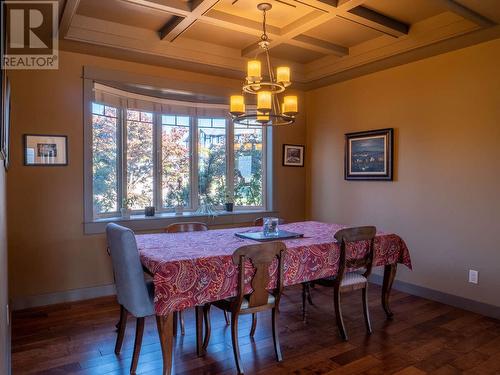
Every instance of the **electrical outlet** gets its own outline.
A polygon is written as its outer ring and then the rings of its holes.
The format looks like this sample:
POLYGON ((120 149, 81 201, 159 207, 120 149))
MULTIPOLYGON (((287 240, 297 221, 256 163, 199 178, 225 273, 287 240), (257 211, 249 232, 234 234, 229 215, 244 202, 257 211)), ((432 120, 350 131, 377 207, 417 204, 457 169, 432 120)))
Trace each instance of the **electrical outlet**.
POLYGON ((478 284, 478 271, 474 270, 469 270, 469 283, 478 284))

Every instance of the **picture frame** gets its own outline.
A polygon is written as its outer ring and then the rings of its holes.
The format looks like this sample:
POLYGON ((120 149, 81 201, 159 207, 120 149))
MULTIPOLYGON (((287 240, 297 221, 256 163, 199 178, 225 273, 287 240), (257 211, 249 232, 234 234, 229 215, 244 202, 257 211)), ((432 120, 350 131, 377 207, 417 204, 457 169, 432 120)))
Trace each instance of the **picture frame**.
POLYGON ((304 167, 305 151, 305 146, 303 145, 283 144, 283 160, 282 162, 283 166, 298 167, 304 167))
POLYGON ((344 180, 368 180, 393 181, 393 147, 394 128, 381 129, 345 134, 344 180))
POLYGON ((56 166, 68 166, 68 153, 67 136, 61 135, 24 134, 23 138, 24 162, 24 166, 47 166, 51 167, 56 166))
POLYGON ((2 114, 0 130, 0 157, 4 162, 4 168, 8 170, 10 159, 10 154, 9 150, 10 142, 10 123, 11 101, 11 89, 10 82, 5 70, 2 70, 2 114))

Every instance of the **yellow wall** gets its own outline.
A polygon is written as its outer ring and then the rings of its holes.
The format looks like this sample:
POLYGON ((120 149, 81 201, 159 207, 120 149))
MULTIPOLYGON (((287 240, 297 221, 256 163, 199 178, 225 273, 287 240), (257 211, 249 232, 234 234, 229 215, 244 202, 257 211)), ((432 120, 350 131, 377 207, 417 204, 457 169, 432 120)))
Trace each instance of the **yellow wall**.
POLYGON ((349 224, 373 224, 382 230, 398 233, 405 239, 410 249, 414 266, 413 273, 400 266, 398 277, 403 281, 490 304, 500 306, 500 246, 498 241, 500 205, 500 40, 493 41, 376 73, 312 91, 307 93, 307 141, 308 151, 307 206, 308 216, 314 219, 349 224), (396 157, 394 182, 343 181, 344 133, 387 127, 395 127, 396 157), (467 283, 468 269, 479 270, 479 285, 467 283))
MULTIPOLYGON (((12 71, 12 167, 9 173, 8 189, 9 209, 8 216, 10 284, 12 298, 111 284, 112 278, 109 259, 105 251, 104 235, 83 235, 83 115, 82 111, 83 93, 82 66, 87 65, 191 82, 194 88, 198 82, 213 85, 215 91, 226 91, 230 88, 240 89, 241 81, 222 78, 74 53, 61 52, 59 71, 12 71), (67 134, 69 144, 69 167, 22 167, 22 137, 23 133, 56 134, 67 134)), ((299 220, 304 218, 305 206, 305 168, 281 168, 281 143, 305 143, 305 126, 300 119, 293 128, 277 130, 275 134, 275 189, 278 194, 276 209, 288 220, 299 220)))

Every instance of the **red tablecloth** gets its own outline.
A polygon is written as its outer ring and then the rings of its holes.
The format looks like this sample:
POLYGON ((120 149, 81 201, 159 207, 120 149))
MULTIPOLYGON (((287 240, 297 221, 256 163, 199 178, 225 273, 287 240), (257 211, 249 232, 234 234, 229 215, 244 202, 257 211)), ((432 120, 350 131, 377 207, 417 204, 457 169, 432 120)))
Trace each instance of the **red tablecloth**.
MULTIPOLYGON (((237 232, 260 230, 258 227, 211 230, 205 232, 148 234, 136 236, 141 262, 154 275, 155 295, 155 310, 157 315, 165 315, 171 312, 234 296, 237 289, 237 270, 232 261, 232 253, 241 246, 257 242, 239 238, 233 235, 237 232)), ((334 238, 334 234, 345 226, 311 221, 281 225, 279 229, 303 233, 305 238, 288 240, 284 241, 287 247, 284 262, 284 285, 291 285, 335 275, 338 269, 339 245, 334 238)), ((402 263, 411 269, 411 262, 408 248, 402 239, 394 234, 378 233, 375 240, 374 253, 374 266, 383 266, 389 264, 402 263)), ((357 243, 347 249, 347 258, 361 258, 366 252, 368 243, 357 243)), ((269 288, 274 287, 276 280, 275 275, 276 267, 272 267, 269 288)), ((249 265, 247 272, 247 278, 251 277, 252 269, 249 265)))

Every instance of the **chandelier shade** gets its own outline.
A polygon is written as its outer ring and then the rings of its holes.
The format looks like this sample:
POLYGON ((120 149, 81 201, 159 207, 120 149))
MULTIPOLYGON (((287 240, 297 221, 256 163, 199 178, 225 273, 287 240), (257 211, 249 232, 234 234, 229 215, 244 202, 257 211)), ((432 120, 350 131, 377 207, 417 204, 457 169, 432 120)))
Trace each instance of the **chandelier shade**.
POLYGON ((278 66, 275 71, 271 64, 269 53, 269 48, 270 41, 266 31, 266 12, 272 8, 272 5, 268 3, 261 3, 256 7, 263 12, 263 33, 258 44, 263 51, 264 63, 267 68, 267 74, 264 78, 263 69, 263 63, 257 58, 247 61, 247 75, 243 85, 241 95, 232 95, 230 98, 230 113, 234 123, 242 125, 251 125, 272 126, 293 124, 298 113, 298 98, 294 95, 285 95, 280 99, 280 94, 284 93, 291 84, 291 71, 289 66, 278 66), (256 102, 256 108, 246 105, 245 100, 245 94, 255 95, 257 100, 251 100, 252 104, 256 102))

